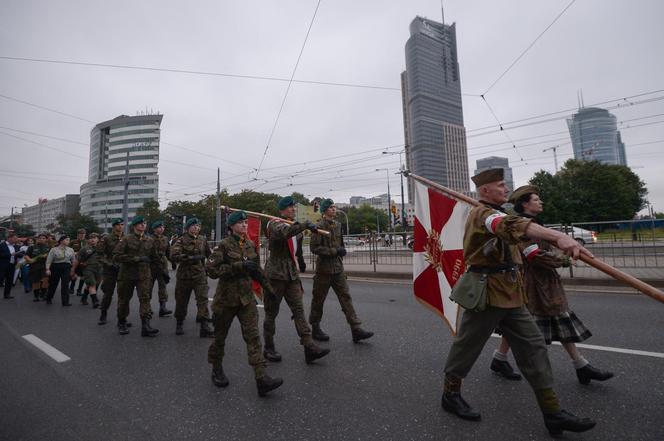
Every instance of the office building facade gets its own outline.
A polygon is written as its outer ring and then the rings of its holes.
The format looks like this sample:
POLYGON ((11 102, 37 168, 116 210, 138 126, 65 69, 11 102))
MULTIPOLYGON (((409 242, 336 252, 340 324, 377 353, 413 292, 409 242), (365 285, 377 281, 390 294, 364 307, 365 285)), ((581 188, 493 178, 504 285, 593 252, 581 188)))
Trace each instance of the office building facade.
POLYGON ((605 109, 589 107, 580 109, 577 113, 567 120, 568 127, 573 147, 574 159, 588 161, 596 160, 606 164, 627 165, 625 146, 622 141, 620 131, 617 130, 617 122, 616 117, 605 109))
POLYGON ((504 169, 504 179, 510 191, 514 191, 514 184, 512 168, 509 166, 509 162, 508 158, 493 156, 483 158, 476 161, 476 169, 474 175, 489 169, 500 168, 504 169))
POLYGON ((40 198, 38 204, 31 206, 22 208, 22 223, 33 227, 33 231, 38 232, 43 232, 52 230, 51 226, 56 226, 58 216, 63 215, 70 215, 79 213, 80 196, 77 194, 69 194, 62 197, 52 199, 40 198))

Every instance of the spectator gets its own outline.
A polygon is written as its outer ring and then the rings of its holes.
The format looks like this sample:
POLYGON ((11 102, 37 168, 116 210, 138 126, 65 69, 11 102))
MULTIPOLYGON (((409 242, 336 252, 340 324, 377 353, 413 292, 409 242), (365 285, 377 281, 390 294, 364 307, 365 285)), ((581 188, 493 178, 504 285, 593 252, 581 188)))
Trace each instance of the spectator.
POLYGON ((70 277, 75 277, 72 271, 72 266, 75 259, 75 253, 73 249, 69 247, 70 238, 66 235, 62 235, 57 241, 57 246, 50 249, 46 262, 46 273, 49 277, 49 283, 47 300, 47 304, 51 304, 59 282, 61 285, 61 296, 62 306, 70 306, 68 286, 70 277))
POLYGON ((13 233, 9 233, 6 240, 0 243, 0 278, 4 283, 4 299, 12 299, 11 292, 14 280, 13 277, 18 259, 22 256, 19 251, 17 251, 15 246, 17 239, 16 235, 13 233))
POLYGON ((23 256, 19 262, 20 270, 20 277, 23 284, 25 293, 29 293, 32 291, 32 287, 29 275, 29 271, 30 265, 26 259, 26 255, 30 247, 34 245, 34 239, 30 237, 25 240, 25 244, 20 247, 20 251, 23 252, 23 256))

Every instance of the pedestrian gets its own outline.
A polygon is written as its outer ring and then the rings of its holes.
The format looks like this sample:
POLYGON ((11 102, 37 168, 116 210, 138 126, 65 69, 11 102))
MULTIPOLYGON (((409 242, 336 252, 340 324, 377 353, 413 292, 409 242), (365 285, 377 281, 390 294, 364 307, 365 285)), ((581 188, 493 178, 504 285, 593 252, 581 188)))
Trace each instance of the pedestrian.
MULTIPOLYGON (((111 304, 117 281, 120 267, 118 263, 114 261, 113 252, 115 248, 123 237, 124 222, 121 218, 117 218, 112 221, 112 231, 106 235, 97 243, 97 257, 102 265, 102 276, 101 289, 103 294, 100 306, 100 316, 98 324, 103 325, 107 323, 107 312, 111 304)), ((128 321, 127 327, 131 326, 128 321)))
POLYGON ((73 249, 69 247, 70 239, 66 234, 59 237, 57 241, 57 246, 50 249, 46 262, 46 273, 49 277, 49 285, 46 303, 51 304, 59 282, 61 286, 61 301, 63 307, 70 306, 68 286, 70 279, 75 277, 72 269, 75 259, 75 254, 73 249))
POLYGON ((12 299, 11 291, 13 287, 15 270, 19 259, 22 257, 22 254, 16 246, 15 247, 18 238, 15 233, 8 233, 6 240, 0 243, 0 278, 4 283, 4 287, 3 291, 5 299, 12 299))
POLYGON ((97 293, 97 288, 101 281, 101 263, 98 255, 97 248, 99 237, 97 233, 91 233, 83 247, 79 250, 73 271, 76 274, 81 274, 81 277, 85 284, 85 289, 81 297, 81 305, 88 305, 87 298, 89 294, 93 309, 98 308, 99 304, 97 293))
POLYGON ((25 239, 25 244, 20 247, 20 251, 23 252, 23 256, 19 262, 20 268, 20 276, 24 287, 24 291, 26 294, 32 292, 32 287, 30 279, 29 272, 30 265, 27 261, 27 254, 30 247, 34 245, 34 240, 30 237, 25 239))
MULTIPOLYGON (((295 249, 296 245, 291 240, 304 230, 317 231, 316 225, 309 221, 302 224, 298 222, 290 223, 275 219, 268 222, 267 231, 269 255, 265 270, 274 292, 265 295, 264 301, 265 317, 263 328, 265 341, 264 356, 268 361, 279 362, 282 358, 275 348, 274 337, 276 330, 275 321, 279 311, 281 302, 284 297, 291 311, 293 320, 301 343, 304 347, 305 360, 307 364, 328 354, 331 350, 321 348, 313 342, 310 328, 305 317, 303 303, 303 289, 296 264, 295 249)), ((295 202, 292 197, 288 196, 280 199, 278 203, 278 208, 283 219, 291 221, 295 219, 295 202)))
POLYGON ((158 286, 159 312, 159 317, 164 317, 173 313, 165 307, 168 300, 168 296, 166 286, 170 281, 168 256, 170 255, 170 244, 168 239, 164 234, 165 227, 162 220, 157 220, 151 226, 153 232, 152 237, 155 243, 159 257, 158 262, 151 267, 151 273, 152 279, 150 287, 151 295, 154 288, 155 281, 158 286))
POLYGON ((526 296, 519 266, 523 262, 517 244, 526 238, 547 240, 553 243, 570 257, 577 258, 582 254, 593 257, 588 251, 567 235, 541 226, 524 217, 505 214, 500 206, 507 201, 508 189, 504 181, 503 168, 485 170, 472 177, 482 204, 471 210, 466 221, 464 237, 464 257, 468 268, 453 290, 452 298, 460 301, 474 299, 486 295, 484 303, 468 302, 477 306, 464 310, 457 334, 450 349, 445 366, 444 390, 441 402, 443 409, 464 419, 478 421, 482 417, 461 397, 461 383, 471 369, 494 330, 498 327, 511 345, 518 367, 531 385, 542 413, 545 425, 551 435, 558 436, 564 431, 583 432, 595 426, 596 422, 590 419, 578 417, 562 409, 558 398, 553 388, 553 376, 544 338, 525 306, 526 296), (458 290, 464 286, 469 287, 466 292, 458 290))
POLYGON ((132 233, 122 238, 117 244, 113 252, 113 258, 120 266, 117 282, 118 288, 118 304, 117 308, 118 328, 120 335, 128 334, 127 318, 130 311, 129 305, 135 289, 139 300, 139 312, 141 320, 141 337, 156 337, 159 331, 151 327, 150 321, 152 317, 152 312, 150 302, 151 272, 150 267, 158 261, 157 251, 153 240, 144 234, 146 229, 146 222, 142 216, 135 216, 131 222, 132 233))
POLYGON ((312 336, 314 340, 323 341, 328 341, 329 337, 321 328, 320 323, 322 319, 324 302, 331 286, 337 296, 342 310, 351 329, 352 339, 355 343, 372 337, 373 333, 362 329, 360 320, 357 316, 349 291, 346 275, 344 271, 343 258, 347 252, 344 244, 340 223, 336 221, 337 208, 332 199, 323 199, 320 203, 321 221, 316 225, 317 229, 329 231, 329 235, 323 235, 319 233, 313 233, 310 242, 310 251, 317 256, 313 281, 312 299, 309 319, 312 329, 312 336))
POLYGON ((280 378, 273 378, 266 374, 266 363, 263 357, 258 326, 258 313, 253 290, 253 279, 264 279, 256 274, 261 272, 259 255, 256 251, 256 246, 247 236, 248 221, 245 211, 234 211, 228 218, 227 224, 231 232, 214 250, 206 264, 208 275, 214 279, 219 279, 212 307, 214 320, 215 338, 208 350, 208 362, 212 364, 212 383, 218 387, 226 387, 230 383, 223 370, 223 361, 227 334, 235 317, 240 323, 243 338, 246 343, 249 364, 253 367, 259 396, 265 396, 268 392, 281 386, 284 381, 280 378))
POLYGON ((36 302, 46 299, 47 295, 48 284, 49 278, 46 274, 46 261, 50 248, 48 244, 48 237, 46 233, 41 233, 37 236, 36 243, 28 248, 25 259, 29 266, 29 279, 32 285, 33 301, 36 302))
MULTIPOLYGON (((551 243, 545 240, 526 240, 518 244, 524 258, 525 287, 528 299, 528 307, 548 346, 553 341, 559 341, 572 361, 578 380, 582 384, 589 384, 591 380, 604 381, 613 377, 614 373, 594 368, 580 353, 576 344, 589 338, 592 334, 570 308, 562 282, 556 268, 569 266, 570 262, 569 257, 555 251, 551 243)), ((539 187, 527 185, 518 188, 512 194, 509 201, 514 205, 514 210, 522 216, 542 225, 537 216, 543 212, 543 202, 539 196, 539 187)), ((502 360, 506 364, 509 342, 503 338, 500 349, 494 353, 493 365, 495 360, 502 360)))
MULTIPOLYGON (((86 237, 87 233, 85 229, 82 228, 77 231, 77 237, 70 242, 70 246, 75 251, 77 259, 80 251, 86 244, 86 237)), ((83 276, 82 272, 84 267, 77 268, 78 273, 76 273, 78 280, 78 287, 76 290, 76 295, 80 297, 81 296, 85 285, 83 276)), ((76 284, 76 278, 72 278, 69 287, 69 291, 70 295, 74 295, 76 284)))

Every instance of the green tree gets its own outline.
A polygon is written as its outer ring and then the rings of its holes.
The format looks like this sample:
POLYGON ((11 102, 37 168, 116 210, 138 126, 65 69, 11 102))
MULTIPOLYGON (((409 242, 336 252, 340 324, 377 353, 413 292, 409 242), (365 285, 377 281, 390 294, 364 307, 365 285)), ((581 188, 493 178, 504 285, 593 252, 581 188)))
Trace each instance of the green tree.
POLYGON ((348 220, 351 234, 362 234, 371 231, 377 231, 377 222, 380 224, 380 231, 384 231, 387 229, 388 221, 387 213, 382 210, 377 209, 368 205, 363 205, 359 207, 351 207, 348 209, 344 209, 348 216, 348 220))
POLYGON ((138 216, 144 216, 149 229, 151 224, 155 221, 160 220, 164 220, 164 213, 160 210, 160 206, 158 201, 154 200, 150 200, 145 202, 142 207, 138 208, 136 214, 138 216))
POLYGON ((59 234, 65 234, 73 238, 76 237, 78 229, 84 228, 88 234, 91 233, 99 233, 100 230, 96 222, 92 217, 78 213, 68 215, 59 215, 57 218, 57 224, 51 230, 59 234))

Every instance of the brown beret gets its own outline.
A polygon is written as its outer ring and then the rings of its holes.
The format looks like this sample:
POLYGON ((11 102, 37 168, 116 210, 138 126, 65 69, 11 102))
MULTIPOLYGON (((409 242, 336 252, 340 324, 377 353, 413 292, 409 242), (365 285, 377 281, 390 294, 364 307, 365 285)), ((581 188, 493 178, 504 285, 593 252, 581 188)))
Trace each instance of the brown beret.
POLYGON ((516 189, 511 195, 508 202, 514 204, 522 197, 529 194, 539 194, 539 187, 532 185, 525 185, 516 189))
POLYGON ((471 178, 477 187, 490 183, 504 180, 504 168, 494 168, 492 169, 484 170, 471 178))

